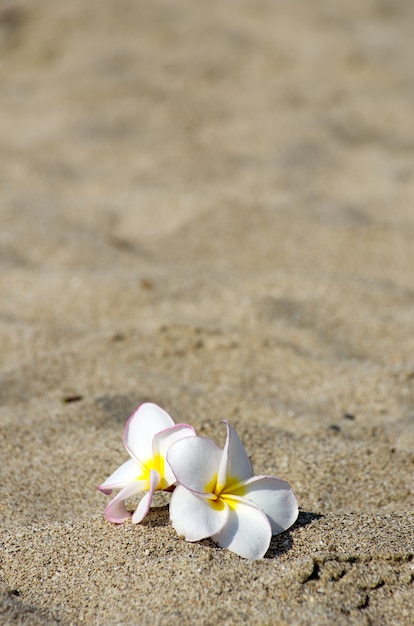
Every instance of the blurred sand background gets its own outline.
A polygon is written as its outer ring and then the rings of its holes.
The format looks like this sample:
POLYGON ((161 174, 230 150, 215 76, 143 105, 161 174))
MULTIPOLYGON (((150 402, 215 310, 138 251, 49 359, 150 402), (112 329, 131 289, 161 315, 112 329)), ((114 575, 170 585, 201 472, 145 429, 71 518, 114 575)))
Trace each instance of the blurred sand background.
POLYGON ((406 0, 251 0, 201 2, 156 0, 0 1, 0 413, 1 439, 0 521, 1 525, 0 618, 1 624, 149 624, 411 624, 413 619, 414 311, 414 4, 406 0), (162 405, 176 421, 190 422, 223 444, 225 417, 237 428, 258 473, 273 473, 291 482, 302 509, 294 528, 273 540, 266 559, 251 563, 208 542, 188 544, 174 534, 162 498, 141 526, 113 526, 102 519, 106 498, 94 489, 123 461, 122 431, 129 414, 145 399, 162 405))

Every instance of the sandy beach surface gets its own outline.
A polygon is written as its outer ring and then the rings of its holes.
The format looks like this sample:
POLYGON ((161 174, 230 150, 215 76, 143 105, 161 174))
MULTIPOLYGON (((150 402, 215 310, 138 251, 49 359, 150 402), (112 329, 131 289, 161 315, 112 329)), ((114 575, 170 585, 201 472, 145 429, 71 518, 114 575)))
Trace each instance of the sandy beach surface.
POLYGON ((304 0, 150 1, 138 0, 8 1, 0 2, 0 527, 0 623, 28 625, 233 625, 412 625, 414 618, 414 4, 405 0, 304 0), (143 524, 115 526, 102 517, 107 498, 94 489, 127 458, 121 439, 126 418, 144 400, 160 404, 178 422, 191 422, 199 433, 224 443, 226 418, 237 429, 258 474, 274 474, 290 482, 300 502, 300 518, 290 530, 274 538, 265 559, 249 562, 207 540, 192 545, 176 535, 168 518, 168 497, 159 495, 143 524))

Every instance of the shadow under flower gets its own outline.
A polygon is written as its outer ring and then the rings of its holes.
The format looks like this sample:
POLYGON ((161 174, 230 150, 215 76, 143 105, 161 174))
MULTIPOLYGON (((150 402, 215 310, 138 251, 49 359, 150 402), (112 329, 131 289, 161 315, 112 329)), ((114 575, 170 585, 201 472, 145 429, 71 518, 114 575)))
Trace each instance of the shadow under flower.
POLYGON ((286 552, 293 546, 293 540, 291 534, 298 528, 306 526, 316 520, 320 519, 324 516, 317 513, 305 511, 300 511, 297 520, 290 528, 278 535, 273 536, 268 550, 264 558, 269 559, 277 558, 277 557, 286 552))
POLYGON ((152 506, 147 515, 140 525, 145 526, 149 528, 156 527, 165 527, 170 525, 169 510, 168 504, 160 506, 152 506))
MULTIPOLYGON (((291 548, 293 544, 292 533, 298 528, 304 527, 313 522, 322 518, 324 516, 317 513, 305 511, 300 511, 298 518, 291 528, 278 535, 272 537, 270 545, 268 550, 264 557, 266 559, 274 559, 286 552, 291 548)), ((157 494, 160 500, 159 505, 151 507, 146 517, 140 524, 148 528, 165 527, 170 526, 169 509, 168 503, 161 505, 161 495, 157 494)), ((222 550, 210 537, 196 542, 197 544, 214 551, 222 550)))

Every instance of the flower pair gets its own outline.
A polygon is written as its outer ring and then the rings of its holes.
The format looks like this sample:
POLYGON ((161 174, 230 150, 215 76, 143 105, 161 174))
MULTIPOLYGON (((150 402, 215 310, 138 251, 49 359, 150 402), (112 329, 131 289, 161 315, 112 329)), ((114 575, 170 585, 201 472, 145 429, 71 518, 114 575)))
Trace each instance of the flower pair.
POLYGON ((127 511, 124 503, 126 499, 139 493, 145 493, 132 517, 133 524, 142 521, 149 509, 154 490, 174 490, 170 502, 170 516, 174 529, 188 541, 197 541, 210 536, 220 547, 225 547, 245 558, 262 558, 269 547, 272 534, 277 534, 289 528, 297 518, 298 507, 295 495, 287 482, 271 476, 254 476, 249 458, 236 432, 226 421, 227 435, 224 450, 209 438, 197 436, 193 428, 185 424, 174 425, 172 418, 161 408, 151 403, 145 403, 131 416, 126 425, 124 435, 124 445, 132 458, 115 471, 98 489, 109 495, 114 488, 121 490, 105 509, 105 517, 112 522, 121 523, 132 514, 127 511))

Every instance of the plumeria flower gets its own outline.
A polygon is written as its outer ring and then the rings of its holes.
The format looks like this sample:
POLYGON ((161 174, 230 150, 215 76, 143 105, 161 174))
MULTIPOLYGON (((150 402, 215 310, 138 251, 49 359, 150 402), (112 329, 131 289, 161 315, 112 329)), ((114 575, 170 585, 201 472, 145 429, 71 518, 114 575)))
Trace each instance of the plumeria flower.
POLYGON ((197 541, 210 536, 219 546, 229 549, 242 557, 257 559, 263 557, 269 547, 272 534, 278 534, 291 526, 298 517, 298 505, 295 495, 287 482, 271 476, 254 476, 249 458, 235 430, 227 422, 227 437, 223 451, 212 439, 197 436, 182 439, 171 446, 167 454, 167 459, 178 481, 170 502, 170 517, 175 530, 189 541, 197 541))
POLYGON ((159 490, 168 490, 176 483, 176 478, 166 460, 166 454, 169 446, 184 437, 188 438, 196 436, 193 428, 186 424, 175 425, 173 420, 166 411, 152 403, 144 403, 135 411, 126 423, 123 440, 124 445, 131 458, 120 466, 98 489, 107 495, 111 494, 114 489, 121 489, 107 506, 104 514, 107 520, 116 523, 122 523, 132 514, 125 508, 125 500, 138 494, 145 494, 140 501, 132 517, 132 523, 140 523, 148 512, 154 491, 159 490))

